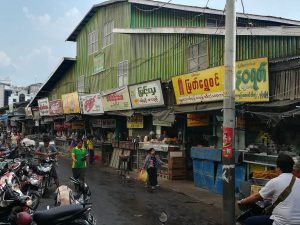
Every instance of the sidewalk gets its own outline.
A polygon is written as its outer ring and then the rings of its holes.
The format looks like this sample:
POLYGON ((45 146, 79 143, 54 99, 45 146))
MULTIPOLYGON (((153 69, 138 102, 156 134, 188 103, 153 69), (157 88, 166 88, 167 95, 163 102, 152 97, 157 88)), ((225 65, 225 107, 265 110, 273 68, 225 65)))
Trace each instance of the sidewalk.
MULTIPOLYGON (((218 208, 220 211, 222 208, 222 196, 205 189, 197 187, 194 185, 193 181, 185 180, 170 180, 166 179, 158 178, 158 182, 161 187, 183 194, 190 197, 194 199, 198 202, 218 208)), ((132 171, 134 172, 130 172, 130 177, 136 179, 137 175, 137 172, 132 171)))

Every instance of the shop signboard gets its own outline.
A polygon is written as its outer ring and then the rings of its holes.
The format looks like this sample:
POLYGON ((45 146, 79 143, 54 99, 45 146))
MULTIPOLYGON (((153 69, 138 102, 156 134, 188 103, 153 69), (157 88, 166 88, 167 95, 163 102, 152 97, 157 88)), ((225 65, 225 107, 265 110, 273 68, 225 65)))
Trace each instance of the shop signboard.
POLYGON ((269 81, 268 62, 268 58, 262 58, 258 59, 248 60, 237 62, 236 65, 236 85, 235 94, 236 102, 264 102, 269 101, 269 81))
POLYGON ((153 125, 156 126, 171 127, 172 127, 172 123, 167 121, 160 120, 160 117, 154 116, 153 117, 153 125))
POLYGON ((161 81, 159 80, 156 80, 148 82, 129 86, 129 90, 132 107, 133 109, 138 108, 155 107, 164 106, 164 100, 161 85, 161 81))
POLYGON ((139 114, 136 114, 130 117, 127 117, 127 127, 128 129, 139 128, 143 128, 143 116, 139 114))
POLYGON ((63 109, 64 114, 80 113, 80 109, 79 102, 78 93, 76 92, 72 92, 74 93, 70 93, 62 95, 63 109))
POLYGON ((84 121, 73 121, 71 124, 72 129, 84 129, 85 127, 84 121))
POLYGON ((102 128, 116 128, 116 120, 114 119, 102 119, 102 128))
POLYGON ((49 116, 49 102, 48 98, 41 98, 43 99, 38 99, 38 104, 40 116, 49 116))
MULTIPOLYGON (((223 100, 224 96, 224 77, 225 71, 224 66, 220 66, 188 74, 177 76, 172 78, 173 85, 176 101, 178 105, 205 102, 209 102, 223 100)), ((262 102, 269 101, 269 89, 268 58, 261 58, 259 59, 255 59, 236 62, 236 89, 235 94, 236 98, 236 102, 262 102)))
POLYGON ((196 114, 188 113, 187 116, 187 126, 189 127, 204 126, 208 126, 209 124, 209 115, 207 114, 196 114))
POLYGON ((49 112, 50 116, 54 116, 63 114, 63 109, 62 100, 58 99, 59 100, 54 100, 49 102, 49 112))
POLYGON ((128 89, 127 87, 122 87, 124 88, 119 89, 108 94, 104 94, 102 95, 102 99, 103 103, 104 111, 112 111, 127 110, 131 109, 131 105, 130 100, 128 89))
POLYGON ((174 90, 177 104, 186 104, 204 102, 216 101, 224 99, 223 98, 224 82, 224 67, 216 67, 210 69, 196 72, 180 76, 173 77, 172 80, 174 90))
POLYGON ((84 114, 103 114, 104 112, 102 101, 102 96, 99 94, 89 94, 91 95, 87 95, 81 96, 82 112, 84 114))
POLYGON ((101 128, 102 126, 102 119, 95 119, 91 120, 91 123, 92 127, 97 128, 101 128))

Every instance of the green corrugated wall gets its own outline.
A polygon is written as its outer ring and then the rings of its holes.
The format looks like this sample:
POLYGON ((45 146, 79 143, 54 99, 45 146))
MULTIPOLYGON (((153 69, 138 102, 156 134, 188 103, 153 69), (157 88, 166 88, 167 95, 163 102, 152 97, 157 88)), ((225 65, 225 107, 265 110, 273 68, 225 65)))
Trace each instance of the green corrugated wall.
MULTIPOLYGON (((177 10, 163 9, 151 12, 142 12, 136 8, 142 6, 131 5, 127 2, 123 2, 110 5, 99 9, 77 36, 77 60, 74 66, 66 73, 56 87, 58 96, 65 93, 71 92, 76 90, 76 84, 78 76, 85 75, 85 92, 92 93, 117 87, 117 81, 118 63, 124 60, 129 60, 129 83, 131 84, 158 78, 165 80, 169 80, 172 76, 187 73, 187 50, 189 45, 198 43, 204 40, 208 40, 208 54, 210 67, 218 66, 223 64, 224 37, 213 35, 209 36, 205 35, 165 34, 138 34, 134 35, 118 34, 114 34, 114 44, 102 49, 103 27, 105 23, 114 20, 115 28, 140 28, 145 27, 180 26, 205 26, 207 18, 220 18, 220 16, 208 15, 210 16, 195 16, 200 13, 194 13, 177 10), (87 34, 95 29, 99 29, 98 39, 99 47, 98 53, 104 53, 105 57, 105 71, 101 72, 97 74, 93 74, 93 56, 88 56, 87 49, 87 34)), ((265 57, 273 58, 284 57, 300 54, 300 37, 273 37, 251 36, 237 36, 237 60, 242 60, 254 58, 265 57)), ((274 25, 275 23, 264 21, 250 21, 257 25, 274 25)), ((241 19, 241 22, 247 24, 248 19, 241 19)))

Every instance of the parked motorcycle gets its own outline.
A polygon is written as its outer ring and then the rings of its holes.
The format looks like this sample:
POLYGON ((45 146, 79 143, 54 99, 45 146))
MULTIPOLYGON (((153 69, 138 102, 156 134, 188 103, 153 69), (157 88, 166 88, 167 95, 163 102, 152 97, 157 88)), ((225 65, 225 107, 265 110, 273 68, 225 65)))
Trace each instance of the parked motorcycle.
POLYGON ((71 204, 84 203, 88 203, 90 199, 91 193, 91 192, 88 185, 86 183, 72 177, 70 177, 71 182, 74 183, 75 186, 77 186, 77 192, 70 192, 70 198, 71 204))
POLYGON ((6 179, 5 182, 0 184, 0 221, 5 224, 6 223, 10 224, 10 222, 12 218, 14 213, 21 212, 30 212, 31 200, 32 199, 28 196, 24 195, 23 194, 20 190, 17 184, 10 185, 6 179))
POLYGON ((49 187, 51 187, 53 180, 51 175, 51 171, 53 166, 53 164, 55 161, 55 160, 48 157, 39 161, 41 161, 41 162, 37 167, 37 174, 43 176, 42 186, 43 190, 43 194, 47 191, 49 187))

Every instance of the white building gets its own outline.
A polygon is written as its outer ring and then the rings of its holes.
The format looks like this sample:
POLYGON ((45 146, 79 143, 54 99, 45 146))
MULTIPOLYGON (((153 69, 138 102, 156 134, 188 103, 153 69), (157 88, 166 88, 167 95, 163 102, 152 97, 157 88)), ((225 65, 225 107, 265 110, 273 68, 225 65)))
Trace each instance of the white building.
POLYGON ((37 84, 33 84, 26 87, 23 87, 11 86, 11 90, 12 92, 9 98, 8 99, 8 104, 11 105, 11 104, 20 102, 29 101, 34 97, 42 85, 42 83, 35 83, 37 84))

